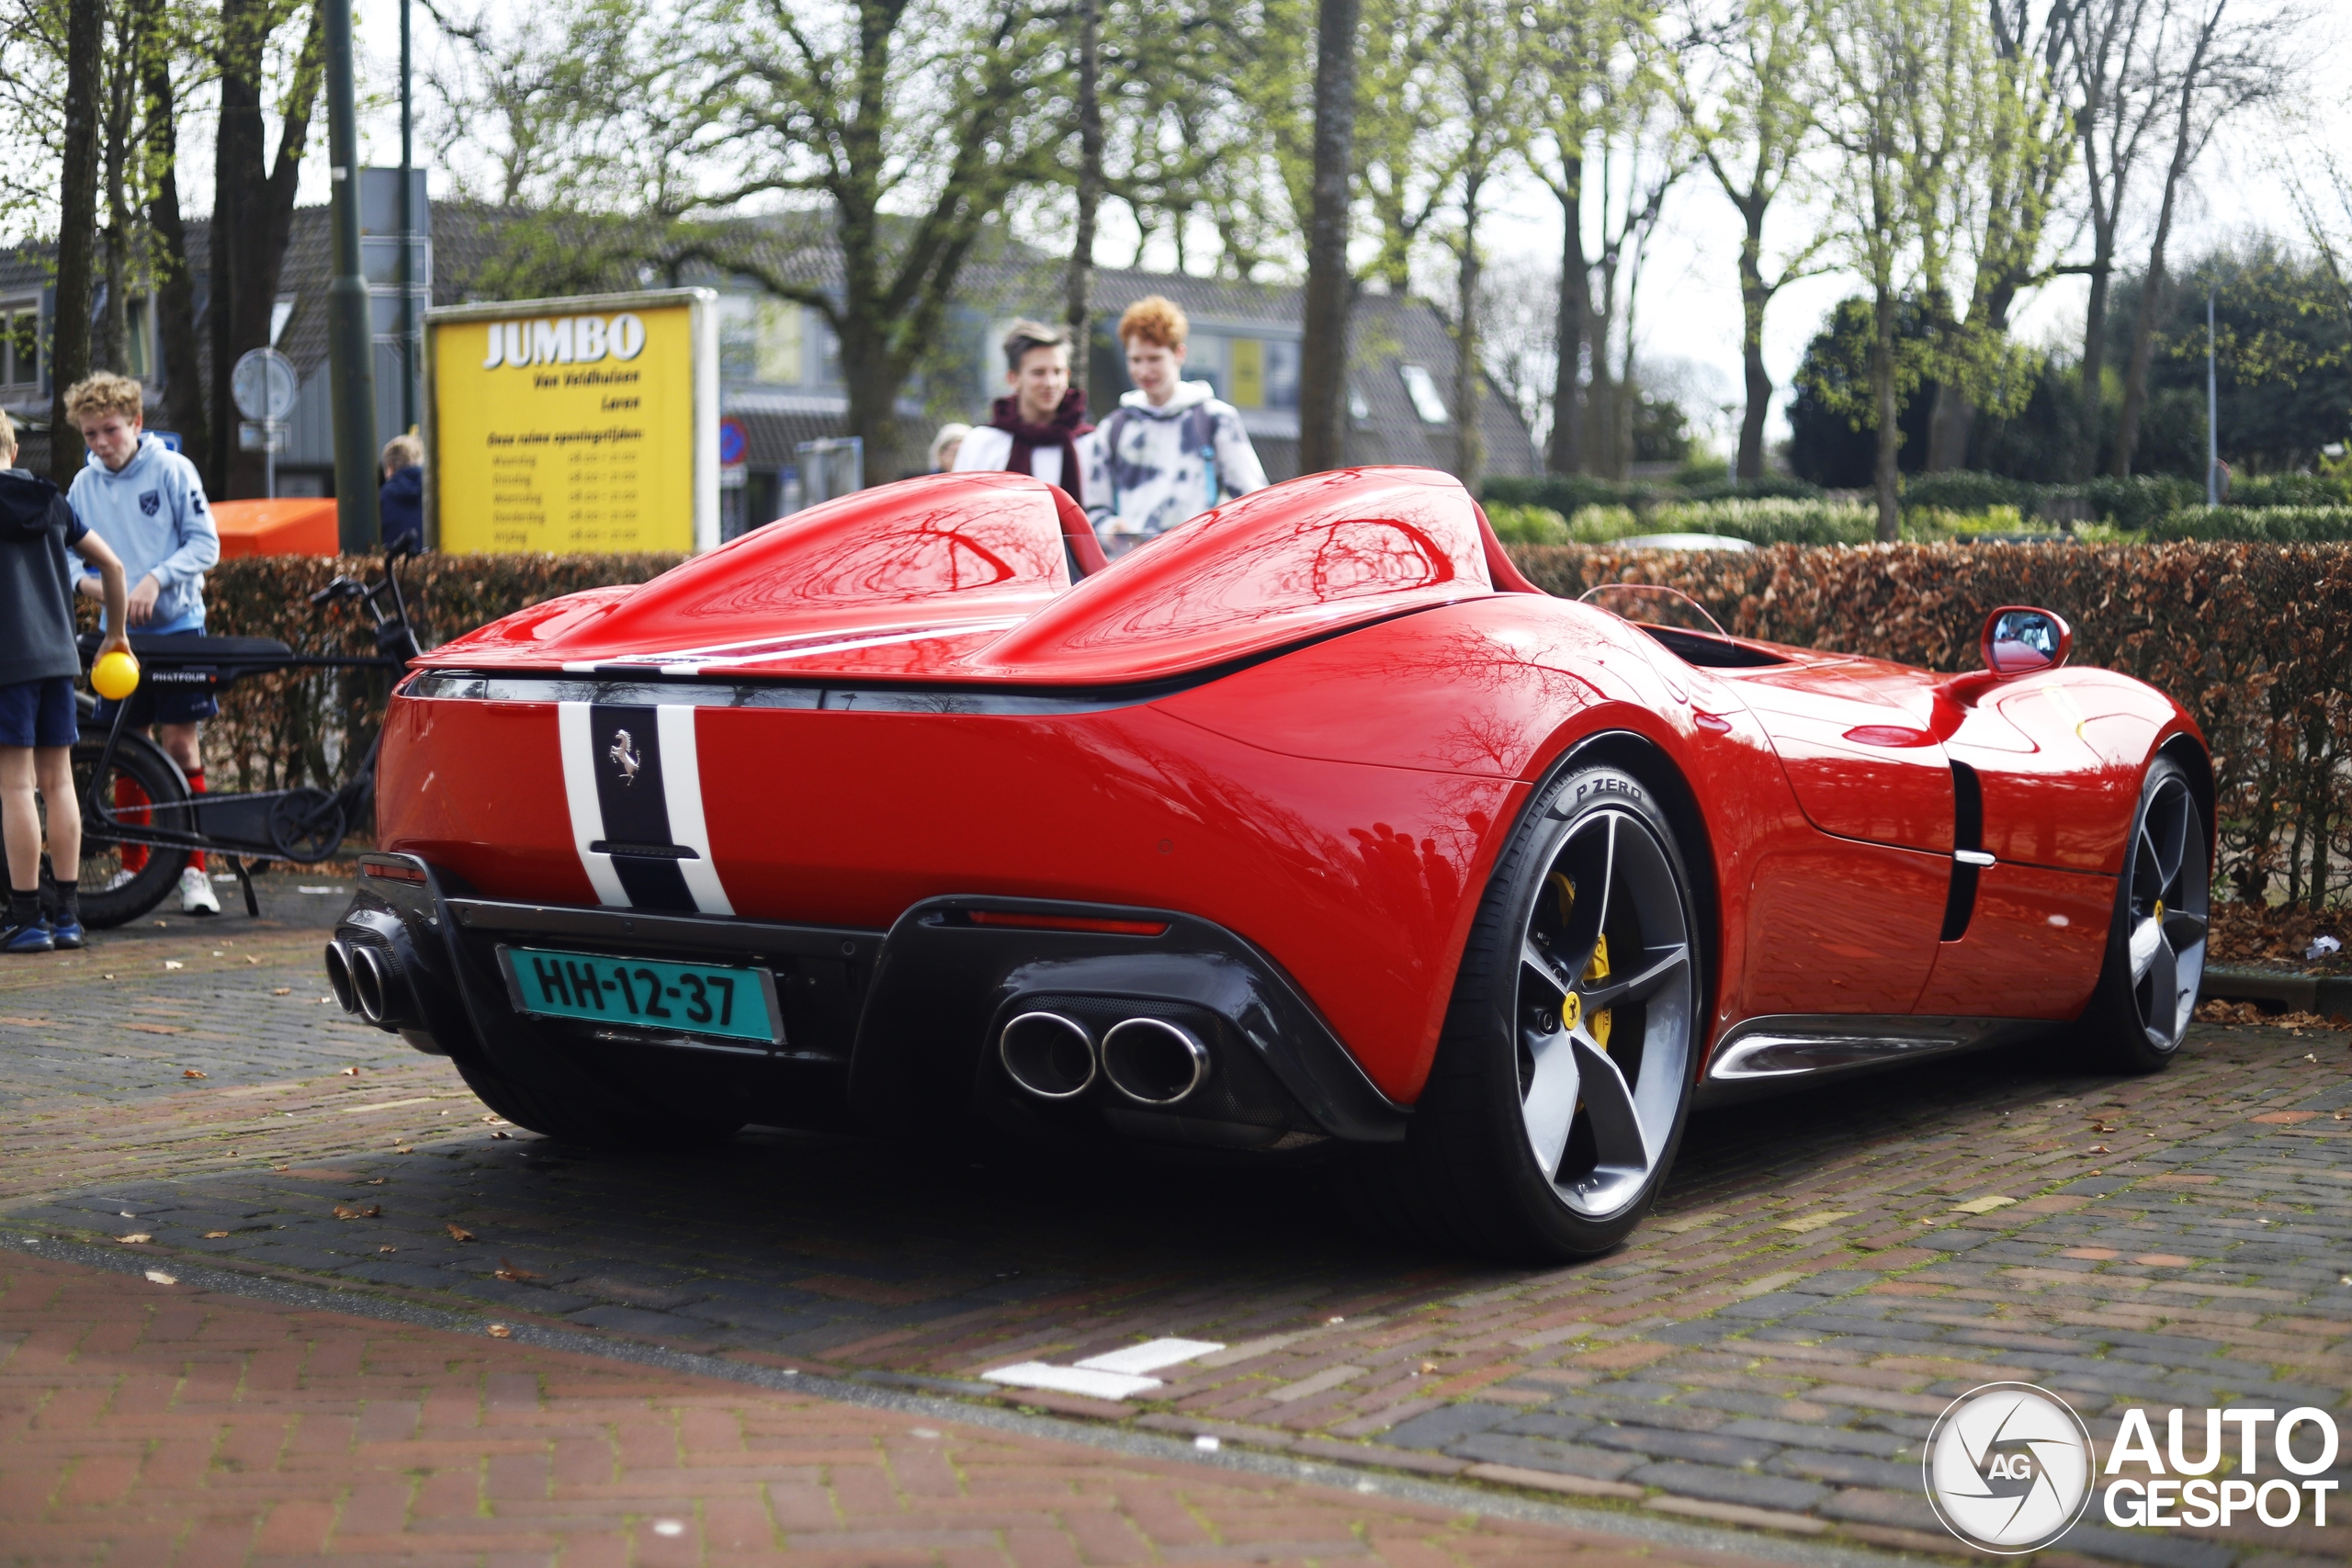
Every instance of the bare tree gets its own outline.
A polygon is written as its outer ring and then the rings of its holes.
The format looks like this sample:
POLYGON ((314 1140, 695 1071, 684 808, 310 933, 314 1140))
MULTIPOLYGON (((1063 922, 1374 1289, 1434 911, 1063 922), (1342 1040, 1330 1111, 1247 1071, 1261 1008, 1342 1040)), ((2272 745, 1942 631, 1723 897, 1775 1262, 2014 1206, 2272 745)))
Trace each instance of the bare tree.
POLYGON ((2166 249, 2184 179, 2222 123, 2245 107, 2276 96, 2282 89, 2288 71, 2279 40, 2290 35, 2300 17, 2229 17, 2226 0, 2175 0, 2184 18, 2174 55, 2162 77, 2172 146, 2134 322, 2131 353, 2109 468, 2116 476, 2129 476, 2146 396, 2155 329, 2166 284, 2166 249))
POLYGON ((1457 141, 1450 160, 1456 169, 1453 195, 1458 226, 1452 240, 1456 277, 1453 408, 1456 476, 1475 489, 1484 460, 1479 406, 1485 385, 1478 340, 1481 262, 1479 234, 1497 176, 1524 146, 1527 114, 1533 102, 1533 58, 1520 38, 1518 7, 1502 0, 1452 0, 1450 23, 1439 63, 1441 102, 1445 105, 1448 134, 1457 141))
POLYGON ((1765 232, 1768 217, 1777 199, 1803 175, 1803 157, 1815 138, 1818 108, 1814 94, 1818 79, 1811 65, 1815 44, 1801 6, 1785 0, 1741 0, 1720 28, 1693 6, 1688 13, 1687 40, 1679 54, 1685 68, 1672 78, 1680 112, 1697 152, 1744 222, 1737 273, 1742 304, 1742 361, 1746 400, 1734 471, 1741 479, 1759 478, 1764 472, 1764 429, 1775 388, 1763 359, 1763 333, 1767 310, 1777 294, 1791 283, 1822 270, 1817 259, 1828 242, 1827 231, 1817 231, 1767 274, 1765 232))
POLYGON ((60 224, 50 365, 52 384, 51 469, 57 483, 67 486, 81 465, 80 452, 62 434, 71 428, 66 415, 65 390, 90 369, 90 314, 99 147, 99 118, 103 47, 103 0, 68 0, 64 43, 66 79, 62 119, 62 164, 60 200, 60 224))
POLYGON ((2073 478, 2086 478, 2095 464, 2104 391, 2107 318, 2126 201, 2151 132, 2162 112, 2165 98, 2157 89, 2155 64, 2168 12, 2167 0, 2078 0, 2066 13, 2065 25, 2072 36, 2068 57, 2074 82, 2072 111, 2083 163, 2085 211, 2091 248, 2087 261, 2077 265, 2089 282, 2080 367, 2083 434, 2069 467, 2073 478))

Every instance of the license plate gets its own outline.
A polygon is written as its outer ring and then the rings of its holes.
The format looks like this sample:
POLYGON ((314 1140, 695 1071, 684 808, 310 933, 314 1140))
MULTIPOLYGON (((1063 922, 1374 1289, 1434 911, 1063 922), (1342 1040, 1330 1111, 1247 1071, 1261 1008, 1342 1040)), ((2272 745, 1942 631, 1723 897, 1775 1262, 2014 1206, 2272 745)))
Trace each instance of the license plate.
POLYGON ((516 1008, 526 1013, 653 1030, 782 1044, 784 1036, 771 975, 766 971, 502 945, 498 950, 516 1008))

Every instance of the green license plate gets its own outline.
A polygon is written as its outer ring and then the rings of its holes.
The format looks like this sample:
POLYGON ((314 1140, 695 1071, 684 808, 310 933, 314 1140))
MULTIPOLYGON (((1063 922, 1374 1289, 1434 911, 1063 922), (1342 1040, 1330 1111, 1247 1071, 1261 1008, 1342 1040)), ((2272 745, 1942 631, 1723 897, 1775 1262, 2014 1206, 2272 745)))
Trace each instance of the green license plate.
POLYGON ((777 1044, 785 1038, 769 972, 502 945, 498 950, 516 1008, 526 1013, 666 1032, 677 1032, 777 1044))

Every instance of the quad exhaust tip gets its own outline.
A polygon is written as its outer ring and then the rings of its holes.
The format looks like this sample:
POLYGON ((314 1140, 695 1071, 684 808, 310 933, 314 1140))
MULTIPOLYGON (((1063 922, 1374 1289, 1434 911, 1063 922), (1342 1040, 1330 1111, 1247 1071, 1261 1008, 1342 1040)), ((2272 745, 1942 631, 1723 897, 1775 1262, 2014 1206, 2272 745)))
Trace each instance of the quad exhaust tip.
POLYGON ((334 998, 345 1013, 356 1013, 359 1010, 353 978, 350 947, 341 940, 332 940, 324 947, 323 961, 326 976, 334 998))
POLYGON ((1208 1077, 1211 1058, 1208 1050, 1192 1032, 1164 1019, 1133 1018, 1114 1026, 1103 1037, 1101 1052, 1102 1075, 1123 1094, 1139 1103, 1158 1107, 1174 1106, 1190 1097, 1208 1077))
POLYGON ((1016 1016, 1006 1024, 1000 1036, 999 1055, 1007 1073, 1022 1089, 1040 1099, 1064 1101, 1081 1093, 1094 1082, 1098 1064, 1094 1043, 1083 1025, 1063 1015, 1048 1011, 1032 1011, 1016 1016))
POLYGON ((368 1022, 379 1025, 401 1022, 405 1015, 404 995, 398 960, 388 951, 371 944, 352 944, 348 950, 350 984, 358 1014, 368 1022))

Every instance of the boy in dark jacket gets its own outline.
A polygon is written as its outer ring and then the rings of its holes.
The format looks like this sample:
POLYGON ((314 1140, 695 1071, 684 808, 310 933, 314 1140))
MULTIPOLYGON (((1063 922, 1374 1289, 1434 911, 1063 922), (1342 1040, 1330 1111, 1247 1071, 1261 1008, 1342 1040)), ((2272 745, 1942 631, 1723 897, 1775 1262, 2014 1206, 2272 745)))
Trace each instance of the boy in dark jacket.
POLYGON ((420 553, 424 547, 423 502, 424 454, 422 442, 414 435, 403 434, 393 438, 382 450, 379 461, 382 482, 379 492, 379 519, 383 544, 390 549, 404 545, 420 553))
POLYGON ((0 839, 4 837, 10 897, 0 921, 0 953, 37 953, 85 945, 77 902, 81 822, 70 757, 79 729, 74 683, 81 669, 72 607, 80 570, 66 558, 70 548, 99 574, 109 629, 100 653, 127 649, 128 589, 123 564, 101 538, 86 530, 52 482, 14 467, 17 445, 12 423, 0 413, 0 839), (40 888, 41 841, 40 802, 46 799, 49 844, 59 897, 53 923, 42 916, 40 888))

